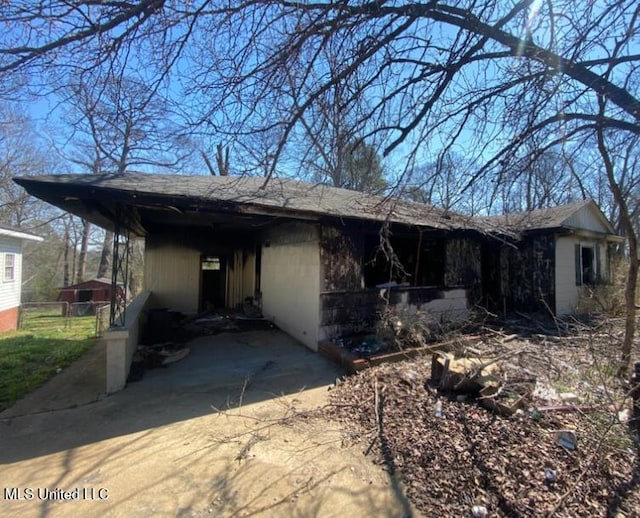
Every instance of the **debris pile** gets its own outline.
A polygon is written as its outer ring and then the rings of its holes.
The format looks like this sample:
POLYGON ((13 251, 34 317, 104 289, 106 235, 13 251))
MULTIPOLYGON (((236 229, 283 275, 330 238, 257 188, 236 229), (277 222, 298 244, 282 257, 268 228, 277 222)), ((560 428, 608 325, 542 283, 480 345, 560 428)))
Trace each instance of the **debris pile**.
POLYGON ((136 349, 127 382, 134 382, 142 379, 146 369, 164 367, 183 359, 190 354, 190 349, 184 345, 193 338, 227 332, 236 332, 253 329, 270 329, 274 327, 272 322, 262 317, 259 308, 253 304, 252 300, 246 300, 241 311, 228 311, 220 312, 208 311, 192 315, 186 315, 180 312, 166 308, 151 309, 147 313, 146 323, 143 330, 141 342, 136 349))
POLYGON ((183 343, 199 336, 213 335, 225 332, 236 332, 248 330, 273 328, 273 323, 267 319, 263 318, 259 309, 252 305, 244 304, 242 311, 225 310, 221 311, 206 311, 196 314, 188 315, 166 308, 153 309, 148 312, 143 339, 143 344, 153 344, 168 340, 183 343))
POLYGON ((495 331, 485 333, 471 348, 374 367, 347 378, 333 389, 329 414, 344 425, 345 439, 359 443, 363 449, 401 479, 414 506, 427 516, 607 516, 632 517, 640 507, 640 481, 637 475, 638 449, 619 411, 631 402, 610 386, 597 385, 598 375, 591 371, 604 360, 609 342, 593 340, 556 340, 545 337, 514 337, 495 331))

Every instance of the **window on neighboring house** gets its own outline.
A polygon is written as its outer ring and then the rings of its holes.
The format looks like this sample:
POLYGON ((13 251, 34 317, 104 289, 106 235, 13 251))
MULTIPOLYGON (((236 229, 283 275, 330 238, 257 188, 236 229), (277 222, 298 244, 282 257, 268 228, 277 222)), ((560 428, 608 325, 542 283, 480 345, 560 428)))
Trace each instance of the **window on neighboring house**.
POLYGON ((4 281, 9 282, 14 281, 15 277, 15 254, 5 253, 4 270, 4 281))

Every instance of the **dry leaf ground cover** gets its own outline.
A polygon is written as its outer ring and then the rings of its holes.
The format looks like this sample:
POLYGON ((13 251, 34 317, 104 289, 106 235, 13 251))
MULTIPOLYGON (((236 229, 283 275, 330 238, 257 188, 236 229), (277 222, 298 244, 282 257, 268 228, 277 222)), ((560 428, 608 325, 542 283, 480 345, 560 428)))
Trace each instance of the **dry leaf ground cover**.
POLYGON ((612 320, 589 325, 558 323, 553 332, 534 320, 482 326, 471 339, 462 336, 449 347, 455 354, 500 358, 505 382, 523 376, 535 376, 539 390, 528 398, 525 410, 507 418, 487 410, 473 397, 464 398, 454 393, 442 394, 430 384, 431 356, 373 368, 347 378, 332 391, 330 414, 344 425, 346 438, 359 443, 366 454, 400 477, 411 501, 426 516, 471 516, 473 506, 484 506, 489 516, 608 516, 625 517, 640 516, 640 474, 637 443, 629 419, 631 404, 627 386, 613 378, 614 360, 621 335, 619 322, 612 320), (577 437, 577 446, 573 451, 557 443, 558 430, 573 430, 577 437), (576 408, 570 408, 556 394, 569 391, 580 397, 576 408), (537 412, 531 409, 555 406, 562 409, 537 412), (437 400, 442 404, 442 417, 438 417, 435 410, 437 400))

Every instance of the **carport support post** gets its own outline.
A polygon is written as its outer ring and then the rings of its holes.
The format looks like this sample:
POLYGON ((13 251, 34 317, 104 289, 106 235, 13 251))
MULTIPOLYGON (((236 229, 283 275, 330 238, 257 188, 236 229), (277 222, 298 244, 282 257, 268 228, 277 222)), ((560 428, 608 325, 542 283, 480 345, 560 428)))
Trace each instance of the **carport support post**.
POLYGON ((145 312, 151 296, 151 292, 143 292, 132 301, 127 309, 127 320, 126 327, 110 327, 103 336, 106 353, 106 385, 105 389, 107 393, 117 392, 126 386, 129 370, 139 342, 140 335, 143 329, 145 312))
POLYGON ((130 362, 128 357, 127 344, 129 337, 129 329, 122 329, 113 328, 104 334, 103 338, 106 350, 106 391, 108 394, 116 392, 123 389, 126 384, 130 362))
MULTIPOLYGON (((126 307, 127 303, 130 232, 128 227, 125 223, 125 211, 121 206, 116 209, 115 225, 113 239, 110 316, 110 327, 103 337, 106 350, 106 393, 112 393, 121 390, 125 387, 132 358, 138 338, 137 325, 138 314, 132 315, 132 322, 126 322, 126 307), (134 327, 135 333, 130 329, 134 327)), ((147 301, 148 296, 143 299, 147 301)))
MULTIPOLYGON (((129 250, 129 245, 130 235, 129 230, 118 222, 116 222, 114 233, 112 267, 111 299, 110 314, 110 327, 125 327, 126 311, 128 284, 129 250)), ((120 213, 117 218, 121 218, 120 213)))

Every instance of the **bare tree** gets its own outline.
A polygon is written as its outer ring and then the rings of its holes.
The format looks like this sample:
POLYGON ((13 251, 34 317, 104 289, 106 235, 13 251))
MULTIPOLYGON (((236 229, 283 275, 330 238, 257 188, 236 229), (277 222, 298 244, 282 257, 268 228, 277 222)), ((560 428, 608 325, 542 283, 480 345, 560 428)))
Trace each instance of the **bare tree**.
POLYGON ((35 124, 28 115, 13 107, 7 106, 0 110, 0 222, 17 227, 28 227, 58 217, 60 213, 38 200, 30 196, 12 181, 13 176, 26 176, 40 174, 54 170, 51 154, 47 152, 45 143, 38 138, 38 131, 35 124))
MULTIPOLYGON (((104 80, 87 84, 87 76, 79 76, 78 80, 71 82, 68 88, 67 110, 64 119, 70 131, 63 144, 62 149, 71 148, 71 152, 67 154, 68 160, 82 167, 85 171, 95 174, 105 173, 124 174, 133 169, 148 167, 161 170, 176 170, 181 160, 191 150, 169 145, 175 140, 176 129, 170 119, 167 106, 160 97, 155 97, 146 85, 128 78, 121 78, 117 81, 108 77, 104 80)), ((113 242, 113 233, 105 232, 97 277, 109 277, 113 242)), ((85 275, 87 248, 91 226, 85 221, 76 277, 79 282, 85 275)))
POLYGON ((64 144, 74 149, 68 156, 69 160, 91 173, 106 173, 121 174, 142 168, 152 168, 156 171, 177 170, 182 158, 191 151, 180 146, 177 128, 171 117, 169 105, 140 80, 127 77, 114 78, 107 76, 93 81, 85 75, 71 80, 67 87, 65 127, 69 129, 64 144))
POLYGON ((492 202, 499 200, 499 206, 502 212, 520 212, 550 207, 580 199, 589 196, 586 192, 581 192, 577 185, 574 176, 577 172, 569 167, 568 160, 555 150, 538 151, 544 149, 544 145, 538 145, 534 138, 525 148, 523 156, 511 162, 501 170, 493 184, 492 195, 492 202))
POLYGON ((79 243, 79 234, 78 219, 65 214, 45 203, 30 196, 12 181, 13 176, 35 175, 56 172, 55 154, 51 152, 49 144, 39 137, 39 129, 33 120, 27 115, 14 107, 7 106, 0 112, 0 223, 7 224, 33 232, 45 237, 46 245, 25 243, 25 255, 31 257, 33 261, 25 261, 23 265, 26 298, 49 300, 60 286, 69 284, 72 280, 73 269, 77 261, 76 248, 79 243))
POLYGON ((217 173, 208 156, 205 151, 201 151, 201 155, 205 163, 210 174, 214 176, 217 174, 220 176, 229 176, 229 147, 219 143, 216 148, 216 157, 217 173))
POLYGON ((486 214, 492 206, 491 201, 491 186, 486 182, 478 180, 469 185, 469 181, 473 174, 475 165, 460 154, 452 151, 445 151, 434 161, 418 166, 407 176, 402 189, 402 195, 409 199, 439 207, 448 210, 454 210, 472 215, 486 214))
POLYGON ((337 79, 343 58, 341 51, 343 42, 338 34, 328 36, 324 47, 313 51, 306 59, 313 61, 317 52, 322 53, 326 69, 311 71, 318 75, 313 81, 300 81, 299 77, 309 72, 301 65, 304 59, 289 68, 290 79, 289 90, 282 93, 299 109, 299 102, 310 94, 314 84, 327 80, 322 76, 327 76, 332 84, 300 117, 300 131, 293 140, 299 140, 300 162, 303 176, 315 182, 328 183, 334 186, 375 193, 381 193, 387 186, 376 142, 370 135, 368 140, 361 137, 374 127, 364 115, 370 108, 364 94, 364 74, 357 71, 348 78, 337 79), (307 90, 303 93, 298 91, 299 83, 307 90))
MULTIPOLYGON (((278 136, 266 162, 266 183, 286 157, 316 107, 337 87, 358 84, 358 89, 345 90, 347 103, 366 97, 368 106, 350 124, 364 129, 359 138, 380 143, 389 159, 410 169, 460 147, 477 168, 466 184, 470 187, 483 178, 500 180, 522 160, 532 163, 552 150, 571 155, 587 149, 598 150, 598 163, 620 211, 621 222, 632 218, 620 189, 620 169, 611 162, 614 135, 640 135, 639 69, 640 55, 637 50, 640 10, 637 0, 607 0, 599 2, 520 0, 464 0, 453 2, 330 1, 250 0, 234 3, 213 0, 185 3, 144 0, 137 2, 70 3, 61 1, 3 3, 0 18, 6 35, 0 47, 1 93, 7 94, 21 79, 35 88, 47 73, 59 74, 79 63, 85 75, 105 66, 118 78, 140 68, 142 61, 150 90, 156 95, 174 78, 180 83, 193 119, 209 131, 236 138, 241 146, 257 134, 278 136)), ((636 257, 635 241, 630 238, 630 255, 636 257)), ((628 326, 626 340, 632 340, 634 330, 628 326)))

